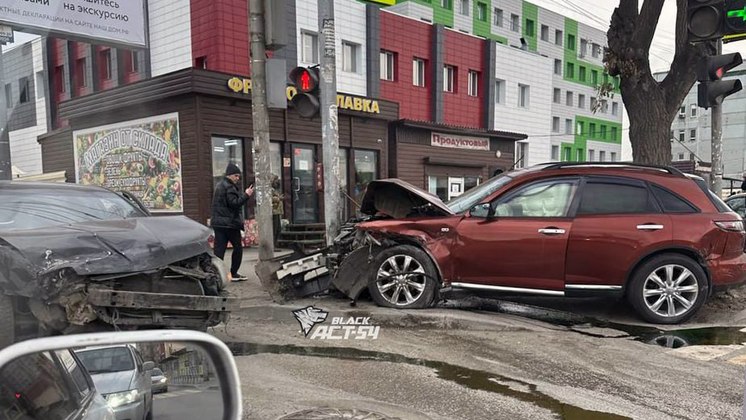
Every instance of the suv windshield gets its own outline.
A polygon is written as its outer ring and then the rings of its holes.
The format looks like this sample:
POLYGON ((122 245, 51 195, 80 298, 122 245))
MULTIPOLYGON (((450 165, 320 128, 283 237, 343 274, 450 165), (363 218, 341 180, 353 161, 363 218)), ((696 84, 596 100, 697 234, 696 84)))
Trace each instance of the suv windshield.
POLYGON ((134 365, 131 353, 126 347, 115 347, 113 348, 107 348, 91 350, 77 351, 76 353, 90 374, 108 373, 112 372, 129 371, 134 370, 134 365))
POLYGON ((123 219, 146 216, 146 215, 121 196, 105 190, 65 190, 63 195, 52 189, 45 190, 33 189, 18 190, 14 189, 7 192, 0 192, 0 230, 19 229, 32 229, 91 221, 123 219))
POLYGON ((468 191, 462 195, 445 204, 455 213, 462 213, 467 211, 477 204, 478 204, 488 196, 512 180, 513 178, 507 174, 502 174, 488 180, 488 181, 468 191))

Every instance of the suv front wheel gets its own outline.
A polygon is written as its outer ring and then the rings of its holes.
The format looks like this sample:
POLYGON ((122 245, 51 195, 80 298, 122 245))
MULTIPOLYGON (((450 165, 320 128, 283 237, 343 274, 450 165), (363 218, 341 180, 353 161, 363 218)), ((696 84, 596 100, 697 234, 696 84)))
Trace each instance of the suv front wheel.
POLYGON ((377 255, 373 267, 377 268, 375 272, 371 273, 374 277, 369 285, 369 291, 374 301, 382 306, 404 309, 425 308, 431 306, 435 298, 438 275, 434 264, 426 253, 417 247, 409 245, 399 245, 384 250, 377 255))
POLYGON ((648 322, 660 324, 675 324, 683 322, 695 314, 703 304, 707 297, 708 284, 706 275, 702 267, 695 261, 685 256, 677 254, 664 254, 655 257, 640 266, 635 272, 631 280, 627 296, 629 301, 639 315, 648 322))

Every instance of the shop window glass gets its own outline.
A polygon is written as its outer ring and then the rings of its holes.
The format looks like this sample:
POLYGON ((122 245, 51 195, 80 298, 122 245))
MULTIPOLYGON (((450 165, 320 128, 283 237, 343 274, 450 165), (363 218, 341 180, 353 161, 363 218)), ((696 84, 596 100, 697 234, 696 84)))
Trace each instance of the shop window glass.
MULTIPOLYGON (((282 181, 282 160, 281 145, 273 141, 270 145, 270 172, 272 176, 277 176, 282 181)), ((281 185, 281 191, 282 189, 282 182, 281 185)))
POLYGON ((340 185, 340 190, 342 194, 343 220, 350 216, 349 207, 350 209, 350 201, 348 197, 349 192, 348 191, 348 149, 339 149, 339 161, 340 175, 339 179, 340 185))
POLYGON ((440 198, 444 202, 448 201, 448 176, 429 176, 428 181, 428 189, 431 194, 434 194, 440 198))
POLYGON ((481 177, 467 176, 465 177, 464 178, 464 192, 465 192, 477 186, 481 183, 481 177))
POLYGON ((213 185, 216 185, 224 176, 226 167, 230 163, 237 165, 244 172, 243 157, 243 138, 212 137, 212 157, 213 179, 213 185))
POLYGON ((353 197, 357 203, 361 203, 364 194, 369 183, 377 178, 378 176, 377 152, 364 150, 354 150, 354 169, 355 173, 353 197))

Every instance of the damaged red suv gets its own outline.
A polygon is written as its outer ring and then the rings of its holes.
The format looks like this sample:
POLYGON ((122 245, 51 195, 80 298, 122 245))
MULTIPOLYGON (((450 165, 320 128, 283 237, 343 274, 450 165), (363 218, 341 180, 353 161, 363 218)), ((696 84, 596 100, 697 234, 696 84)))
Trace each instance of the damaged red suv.
POLYGON ((452 291, 486 291, 557 296, 589 296, 612 293, 625 296, 641 317, 650 322, 668 324, 683 322, 695 313, 714 290, 746 282, 745 230, 742 219, 709 190, 702 178, 685 174, 673 168, 616 163, 559 163, 541 165, 495 177, 448 203, 401 180, 391 179, 371 182, 360 209, 372 217, 356 225, 338 237, 336 257, 340 262, 332 285, 355 300, 366 287, 379 305, 401 308, 426 308, 452 291))

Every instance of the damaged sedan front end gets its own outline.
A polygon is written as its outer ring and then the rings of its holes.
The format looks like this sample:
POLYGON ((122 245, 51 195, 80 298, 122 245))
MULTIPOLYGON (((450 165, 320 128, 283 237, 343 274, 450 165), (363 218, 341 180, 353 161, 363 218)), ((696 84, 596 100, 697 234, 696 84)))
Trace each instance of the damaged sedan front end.
POLYGON ((0 189, 0 288, 3 293, 0 312, 11 312, 16 329, 4 332, 17 336, 34 335, 32 323, 47 333, 92 329, 174 327, 204 329, 224 321, 237 302, 226 293, 227 274, 221 261, 214 256, 208 244, 209 228, 183 216, 151 217, 125 198, 101 188, 64 185, 1 183, 0 189))

